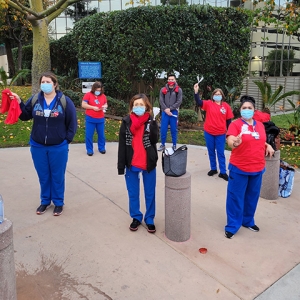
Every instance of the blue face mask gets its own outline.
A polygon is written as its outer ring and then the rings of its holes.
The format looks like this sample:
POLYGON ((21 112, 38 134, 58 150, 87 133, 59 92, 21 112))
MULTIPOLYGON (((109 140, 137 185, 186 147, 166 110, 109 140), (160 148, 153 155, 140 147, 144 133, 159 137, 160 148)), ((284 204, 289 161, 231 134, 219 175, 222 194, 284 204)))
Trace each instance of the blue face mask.
POLYGON ((213 100, 217 101, 218 102, 222 100, 222 95, 213 95, 213 100))
POLYGON ((146 108, 143 106, 136 106, 135 107, 134 106, 132 110, 137 116, 141 116, 144 115, 145 111, 146 108))
POLYGON ((100 95, 102 93, 100 91, 96 91, 94 92, 96 96, 100 95))
POLYGON ((241 114, 242 118, 245 118, 243 119, 248 120, 252 118, 254 114, 254 111, 250 109, 243 109, 242 111, 241 109, 241 114))
POLYGON ((53 84, 49 83, 41 83, 40 88, 44 93, 49 94, 53 91, 53 84))

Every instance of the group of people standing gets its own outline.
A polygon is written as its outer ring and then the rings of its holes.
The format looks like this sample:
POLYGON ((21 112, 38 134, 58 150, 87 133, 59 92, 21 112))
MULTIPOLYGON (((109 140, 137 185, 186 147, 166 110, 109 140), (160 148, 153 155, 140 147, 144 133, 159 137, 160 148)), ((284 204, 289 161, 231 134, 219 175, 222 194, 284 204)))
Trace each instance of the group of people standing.
MULTIPOLYGON (((194 97, 197 105, 206 112, 204 127, 204 134, 209 156, 210 170, 206 175, 211 176, 218 174, 217 165, 217 158, 220 171, 218 176, 228 182, 226 202, 227 224, 225 228, 225 236, 231 239, 242 226, 256 232, 260 229, 255 223, 254 216, 259 197, 263 173, 265 169, 265 155, 274 155, 274 150, 266 141, 265 129, 262 123, 253 119, 255 104, 254 98, 249 96, 242 96, 240 108, 241 117, 232 123, 233 114, 230 107, 225 101, 225 97, 222 89, 215 89, 212 93, 212 100, 202 100, 199 95, 199 85, 194 84, 194 97), (226 171, 225 147, 226 141, 228 145, 232 150, 228 167, 229 171, 229 177, 226 171)), ((39 82, 41 91, 23 103, 16 93, 11 94, 19 103, 21 111, 19 118, 23 121, 33 119, 33 125, 30 138, 30 148, 34 165, 38 175, 41 189, 40 197, 41 203, 35 212, 42 215, 53 201, 54 207, 53 215, 58 216, 63 212, 65 184, 65 174, 68 157, 69 146, 75 135, 77 127, 76 109, 72 101, 58 89, 58 81, 54 74, 49 71, 40 76, 39 82)), ((148 232, 153 233, 157 230, 154 223, 155 214, 156 176, 156 167, 158 158, 157 145, 159 138, 159 128, 152 111, 152 107, 149 100, 145 94, 136 94, 129 102, 129 114, 122 119, 119 134, 118 159, 117 166, 119 176, 124 174, 129 200, 129 211, 132 221, 129 227, 130 231, 136 231, 144 219, 148 232), (140 210, 140 173, 143 177, 146 211, 144 215, 140 210)), ((105 118, 104 113, 107 107, 107 102, 102 83, 96 81, 90 90, 82 99, 82 106, 86 111, 86 149, 88 157, 93 155, 93 137, 96 129, 98 136, 98 149, 101 154, 106 154, 105 141, 105 118)), ((173 148, 176 152, 177 142, 177 129, 179 108, 182 102, 182 89, 177 85, 175 74, 169 74, 167 83, 160 91, 161 123, 161 144, 158 150, 164 151, 168 129, 170 125, 173 148)))

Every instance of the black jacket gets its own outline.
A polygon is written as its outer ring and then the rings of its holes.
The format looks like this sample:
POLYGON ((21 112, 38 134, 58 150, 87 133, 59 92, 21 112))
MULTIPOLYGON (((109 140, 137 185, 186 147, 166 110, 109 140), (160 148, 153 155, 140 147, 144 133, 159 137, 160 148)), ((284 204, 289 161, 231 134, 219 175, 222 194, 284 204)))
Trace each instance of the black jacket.
MULTIPOLYGON (((130 116, 128 115, 122 119, 122 122, 119 133, 118 159, 117 167, 119 175, 123 175, 125 170, 125 166, 130 169, 134 151, 132 145, 133 136, 130 130, 131 122, 130 116)), ((157 164, 158 156, 156 145, 157 141, 158 143, 159 133, 158 126, 155 120, 150 116, 147 122, 145 122, 144 134, 143 139, 143 143, 146 150, 147 160, 147 171, 149 172, 155 168, 157 164)))

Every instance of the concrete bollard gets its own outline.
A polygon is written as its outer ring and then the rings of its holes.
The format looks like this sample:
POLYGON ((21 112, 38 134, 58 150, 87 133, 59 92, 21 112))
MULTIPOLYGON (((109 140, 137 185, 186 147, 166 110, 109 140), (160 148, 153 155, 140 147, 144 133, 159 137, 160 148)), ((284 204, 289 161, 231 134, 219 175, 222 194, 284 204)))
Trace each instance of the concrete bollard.
POLYGON ((165 176, 165 233, 167 238, 173 241, 178 242, 182 242, 186 241, 190 238, 191 216, 191 177, 190 173, 186 172, 183 176, 177 177, 165 176))
POLYGON ((11 300, 17 300, 16 287, 16 280, 15 269, 14 256, 13 237, 12 222, 6 219, 0 225, 0 284, 0 299, 11 300))
POLYGON ((280 150, 275 151, 275 152, 273 157, 266 157, 266 170, 264 174, 263 174, 261 191, 260 193, 260 197, 261 197, 268 200, 274 200, 278 198, 279 180, 280 157, 280 150))

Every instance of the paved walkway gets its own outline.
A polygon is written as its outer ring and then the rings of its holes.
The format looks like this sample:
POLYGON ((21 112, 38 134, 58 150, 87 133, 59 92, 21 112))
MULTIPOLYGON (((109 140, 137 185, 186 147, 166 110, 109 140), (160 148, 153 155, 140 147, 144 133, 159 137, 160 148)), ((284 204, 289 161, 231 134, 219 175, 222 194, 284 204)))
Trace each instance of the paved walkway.
POLYGON ((273 200, 260 199, 256 216, 256 223, 261 229, 258 234, 242 227, 232 240, 224 238, 226 182, 216 176, 210 177, 206 176, 209 166, 206 147, 188 146, 188 170, 191 174, 192 182, 192 198, 191 237, 187 242, 179 243, 168 240, 164 233, 165 224, 164 205, 164 176, 159 157, 157 177, 157 214, 155 222, 158 231, 154 235, 147 232, 143 224, 136 233, 128 229, 131 220, 128 214, 128 204, 127 193, 123 176, 117 176, 117 143, 108 143, 105 156, 96 152, 93 157, 87 157, 84 144, 70 144, 70 153, 66 176, 66 196, 64 213, 59 217, 52 216, 52 207, 43 215, 39 216, 34 213, 39 203, 39 185, 28 148, 0 149, 0 165, 1 169, 0 190, 5 202, 6 217, 12 221, 14 226, 14 243, 17 278, 18 300, 61 299, 81 299, 98 300, 105 299, 122 300, 126 299, 165 300, 173 299, 204 300, 216 299, 229 300, 243 299, 276 300, 293 300, 300 299, 299 277, 300 247, 300 174, 296 173, 293 194, 290 198, 273 200), (198 252, 201 246, 209 249, 205 255, 198 252))

